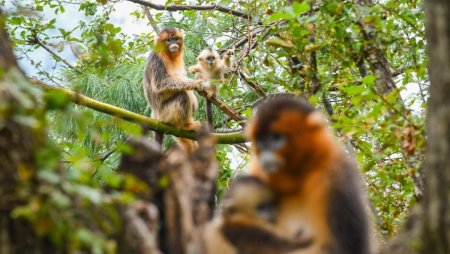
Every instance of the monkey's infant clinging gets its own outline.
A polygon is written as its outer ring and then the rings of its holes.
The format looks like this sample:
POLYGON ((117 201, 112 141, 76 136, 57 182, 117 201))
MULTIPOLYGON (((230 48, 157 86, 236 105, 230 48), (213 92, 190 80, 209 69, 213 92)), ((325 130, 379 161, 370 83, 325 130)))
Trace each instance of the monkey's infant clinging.
POLYGON ((274 193, 270 190, 268 186, 258 178, 250 176, 240 176, 232 182, 229 189, 225 194, 221 210, 212 223, 208 224, 204 232, 205 248, 206 254, 274 254, 293 253, 292 251, 299 249, 304 249, 312 244, 311 239, 293 239, 289 238, 278 231, 274 224, 277 214, 277 200, 274 193))
POLYGON ((366 210, 365 193, 362 186, 362 180, 356 164, 337 143, 333 134, 329 129, 321 113, 315 110, 310 104, 289 96, 284 96, 269 100, 258 108, 256 115, 247 127, 247 134, 254 147, 253 159, 250 174, 267 183, 270 189, 276 193, 278 204, 278 213, 276 219, 276 227, 287 236, 293 236, 301 232, 311 237, 314 242, 307 252, 299 253, 350 254, 368 254, 371 250, 369 218, 366 210))

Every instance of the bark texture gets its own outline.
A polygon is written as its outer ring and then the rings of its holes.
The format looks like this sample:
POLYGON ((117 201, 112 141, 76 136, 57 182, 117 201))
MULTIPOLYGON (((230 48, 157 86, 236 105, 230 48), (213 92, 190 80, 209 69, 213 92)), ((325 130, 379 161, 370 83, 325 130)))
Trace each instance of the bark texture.
POLYGON ((450 253, 450 101, 449 97, 450 93, 450 1, 446 0, 427 0, 425 3, 426 29, 427 35, 429 56, 430 98, 428 105, 427 134, 428 138, 427 159, 425 166, 425 173, 426 177, 425 182, 423 228, 422 236, 423 242, 422 253, 428 253, 439 254, 450 253))

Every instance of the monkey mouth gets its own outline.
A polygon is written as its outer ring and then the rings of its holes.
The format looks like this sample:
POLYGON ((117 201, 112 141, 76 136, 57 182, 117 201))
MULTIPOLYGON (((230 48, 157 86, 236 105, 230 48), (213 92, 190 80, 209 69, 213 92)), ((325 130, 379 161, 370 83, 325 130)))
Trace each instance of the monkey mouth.
POLYGON ((259 159, 259 163, 262 168, 268 173, 270 174, 275 173, 281 168, 283 164, 281 159, 278 156, 271 152, 262 152, 259 159))
POLYGON ((169 52, 173 53, 177 53, 179 50, 179 46, 175 44, 173 44, 169 46, 169 52))

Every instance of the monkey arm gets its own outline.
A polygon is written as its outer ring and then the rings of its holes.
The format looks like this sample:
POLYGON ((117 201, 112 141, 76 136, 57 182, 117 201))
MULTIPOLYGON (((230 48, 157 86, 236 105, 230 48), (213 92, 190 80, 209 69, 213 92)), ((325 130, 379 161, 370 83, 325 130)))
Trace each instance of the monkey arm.
POLYGON ((228 50, 223 56, 222 60, 222 64, 224 68, 224 70, 228 70, 232 68, 232 55, 234 54, 234 50, 228 50))
POLYGON ((246 225, 239 224, 237 225, 228 225, 221 229, 226 239, 239 250, 239 253, 252 254, 256 253, 261 254, 265 254, 282 253, 307 248, 313 244, 313 239, 298 241, 281 237, 276 232, 270 231, 262 227, 258 227, 257 225, 246 225))
POLYGON ((178 80, 171 77, 166 77, 156 84, 158 84, 155 90, 159 93, 173 93, 182 92, 188 90, 193 90, 200 89, 201 87, 201 82, 190 79, 178 80))

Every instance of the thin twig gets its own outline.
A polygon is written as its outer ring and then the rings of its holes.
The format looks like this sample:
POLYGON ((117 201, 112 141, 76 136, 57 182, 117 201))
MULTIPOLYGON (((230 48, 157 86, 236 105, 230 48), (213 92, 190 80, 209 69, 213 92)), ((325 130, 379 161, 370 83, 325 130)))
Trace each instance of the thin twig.
POLYGON ((183 11, 187 10, 208 11, 217 11, 228 14, 247 19, 252 18, 248 14, 238 11, 234 10, 218 5, 206 5, 202 6, 192 5, 161 5, 142 0, 128 0, 128 1, 146 6, 153 9, 164 11, 183 11))
POLYGON ((57 59, 65 64, 70 68, 76 71, 76 72, 80 72, 76 67, 71 64, 66 60, 60 56, 54 51, 51 49, 40 40, 37 34, 36 34, 32 37, 34 38, 30 38, 29 43, 34 45, 38 45, 55 57, 57 59))
POLYGON ((156 33, 157 34, 161 33, 160 32, 160 30, 157 25, 156 22, 153 17, 149 10, 147 6, 142 5, 143 10, 145 15, 146 15, 148 19, 150 24, 156 33))

